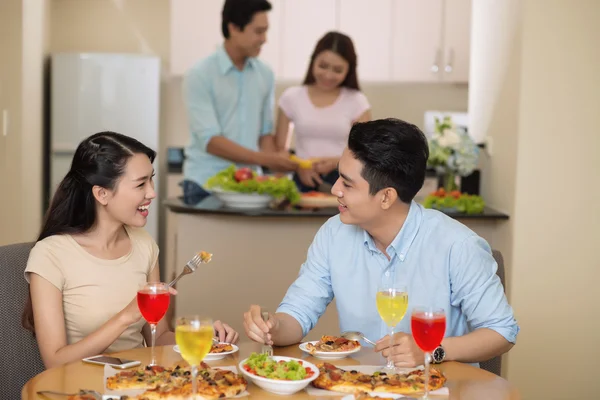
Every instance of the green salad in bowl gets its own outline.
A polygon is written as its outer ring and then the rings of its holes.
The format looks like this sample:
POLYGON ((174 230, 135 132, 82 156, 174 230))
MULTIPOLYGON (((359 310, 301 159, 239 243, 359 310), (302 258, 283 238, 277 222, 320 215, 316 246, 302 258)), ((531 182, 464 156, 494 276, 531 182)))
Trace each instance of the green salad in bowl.
POLYGON ((207 180, 205 187, 209 190, 230 193, 267 195, 277 200, 286 199, 292 204, 297 203, 300 199, 300 194, 294 182, 290 179, 286 177, 263 176, 259 176, 249 168, 237 168, 233 164, 207 180))
POLYGON ((280 360, 277 361, 273 358, 264 353, 261 354, 253 353, 247 360, 244 366, 244 370, 253 374, 270 379, 291 380, 302 380, 310 377, 314 374, 313 370, 304 366, 302 361, 298 361, 293 359, 288 361, 280 360))
POLYGON ((252 353, 248 358, 240 362, 239 368, 242 373, 255 384, 268 392, 285 395, 293 394, 303 389, 311 382, 319 376, 319 370, 315 365, 307 361, 295 358, 280 356, 269 356, 264 353, 252 353))

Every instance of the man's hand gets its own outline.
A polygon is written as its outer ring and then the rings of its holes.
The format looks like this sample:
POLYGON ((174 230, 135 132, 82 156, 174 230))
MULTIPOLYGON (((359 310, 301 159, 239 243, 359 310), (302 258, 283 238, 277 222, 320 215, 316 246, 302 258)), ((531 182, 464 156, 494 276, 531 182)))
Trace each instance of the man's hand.
POLYGON ((266 322, 262 320, 261 307, 257 305, 252 305, 248 311, 244 313, 244 328, 247 335, 250 339, 259 343, 264 343, 270 345, 274 345, 270 331, 278 328, 279 322, 276 316, 272 314, 269 314, 269 318, 266 322))
POLYGON ((390 336, 388 335, 378 340, 375 349, 376 352, 381 352, 382 355, 387 358, 391 351, 392 356, 391 358, 394 362, 395 366, 411 368, 424 364, 425 358, 425 354, 418 346, 411 335, 404 333, 396 333, 394 336, 394 346, 390 349, 390 336))
POLYGON ((298 168, 298 164, 290 159, 288 152, 261 152, 260 157, 259 164, 268 167, 271 171, 286 172, 294 171, 298 168))

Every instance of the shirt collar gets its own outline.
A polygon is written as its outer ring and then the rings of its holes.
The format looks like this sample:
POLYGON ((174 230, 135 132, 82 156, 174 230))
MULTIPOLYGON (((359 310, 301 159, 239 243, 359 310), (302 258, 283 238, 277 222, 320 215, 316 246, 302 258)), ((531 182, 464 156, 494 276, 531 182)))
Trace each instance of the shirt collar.
MULTIPOLYGON (((389 256, 393 258, 393 252, 397 255, 400 261, 404 261, 405 258, 417 234, 421 224, 423 211, 422 206, 412 201, 405 221, 400 231, 393 240, 386 250, 389 256)), ((379 251, 376 246, 372 238, 365 229, 363 230, 364 236, 364 244, 372 251, 379 251)))
MULTIPOLYGON (((217 50, 217 56, 220 72, 224 75, 228 73, 232 69, 236 69, 236 68, 231 59, 225 50, 222 44, 217 50)), ((248 58, 245 63, 244 70, 249 67, 253 67, 257 61, 255 58, 248 58)))

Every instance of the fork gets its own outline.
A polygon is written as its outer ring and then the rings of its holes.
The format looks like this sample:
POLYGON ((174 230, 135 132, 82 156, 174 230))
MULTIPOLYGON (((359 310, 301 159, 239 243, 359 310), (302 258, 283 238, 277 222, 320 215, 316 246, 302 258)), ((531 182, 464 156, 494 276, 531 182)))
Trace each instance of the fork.
MULTIPOLYGON (((264 344, 263 344, 261 349, 261 353, 266 353, 268 357, 272 357, 273 355, 273 350, 272 346, 268 345, 267 342, 267 333, 265 333, 264 336, 264 344)), ((269 315, 268 311, 262 311, 261 316, 262 314, 262 318, 265 323, 269 320, 269 315)))
POLYGON ((50 395, 66 396, 89 395, 93 396, 93 398, 98 400, 102 400, 102 395, 96 391, 92 390, 81 390, 77 393, 67 393, 47 390, 45 391, 38 391, 37 394, 41 396, 50 395))
POLYGON ((168 286, 172 287, 176 284, 178 280, 184 276, 192 273, 202 264, 206 264, 210 262, 212 255, 205 260, 204 261, 198 252, 192 259, 188 261, 183 270, 174 280, 170 282, 168 286))

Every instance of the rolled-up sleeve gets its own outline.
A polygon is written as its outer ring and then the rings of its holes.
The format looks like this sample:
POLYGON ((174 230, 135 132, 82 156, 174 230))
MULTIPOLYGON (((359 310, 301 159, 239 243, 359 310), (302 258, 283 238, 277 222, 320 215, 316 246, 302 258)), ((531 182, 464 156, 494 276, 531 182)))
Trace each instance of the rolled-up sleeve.
POLYGON ((332 287, 328 257, 329 242, 331 238, 330 230, 326 223, 318 232, 309 248, 307 258, 301 269, 298 277, 288 290, 277 311, 291 315, 300 323, 304 337, 313 328, 332 300, 334 295, 332 287))
POLYGON ((487 242, 479 236, 474 235, 453 246, 450 256, 451 302, 453 307, 460 307, 467 320, 471 330, 486 328, 496 331, 511 343, 516 343, 516 338, 519 331, 519 327, 514 317, 513 309, 508 303, 501 281, 496 272, 498 267, 487 242))
POLYGON ((274 120, 275 91, 275 81, 273 73, 269 71, 268 80, 269 90, 263 104, 262 117, 261 135, 267 135, 273 133, 274 124, 273 120, 274 120))
POLYGON ((203 150, 205 150, 211 138, 221 134, 221 127, 218 120, 213 101, 211 97, 211 90, 209 82, 197 71, 193 70, 185 77, 183 87, 185 104, 186 108, 190 132, 197 140, 203 150))

